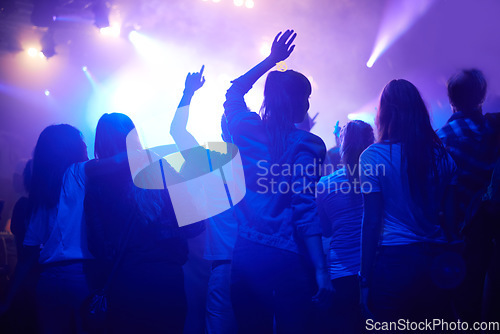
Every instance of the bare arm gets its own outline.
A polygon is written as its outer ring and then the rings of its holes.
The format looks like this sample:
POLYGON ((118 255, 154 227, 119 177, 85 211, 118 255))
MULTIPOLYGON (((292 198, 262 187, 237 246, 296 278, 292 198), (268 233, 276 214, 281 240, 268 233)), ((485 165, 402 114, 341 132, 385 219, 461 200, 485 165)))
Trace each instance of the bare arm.
POLYGON ((204 65, 199 72, 189 73, 186 78, 184 92, 173 118, 170 128, 170 133, 174 140, 180 152, 186 151, 191 148, 199 146, 199 144, 192 134, 187 129, 187 124, 189 117, 189 105, 194 94, 198 89, 202 87, 205 82, 205 78, 203 77, 204 65))

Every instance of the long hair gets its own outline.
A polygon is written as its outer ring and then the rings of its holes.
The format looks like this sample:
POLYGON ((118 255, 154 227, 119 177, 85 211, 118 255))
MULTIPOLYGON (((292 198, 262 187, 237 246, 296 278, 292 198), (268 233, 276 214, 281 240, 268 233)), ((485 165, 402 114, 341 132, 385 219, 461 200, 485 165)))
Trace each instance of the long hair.
POLYGON ((374 143, 374 134, 371 125, 360 120, 355 120, 347 123, 342 129, 340 135, 341 144, 340 148, 341 162, 346 166, 346 170, 349 180, 353 181, 359 179, 359 158, 362 152, 369 146, 374 143))
POLYGON ((52 209, 58 205, 64 173, 72 164, 88 160, 87 149, 86 145, 83 140, 81 132, 73 126, 66 124, 50 125, 43 130, 39 137, 34 151, 33 160, 33 167, 31 181, 29 185, 29 197, 34 210, 41 209, 52 209))
MULTIPOLYGON (((104 114, 99 120, 96 128, 95 151, 96 158, 101 159, 109 158, 119 154, 127 152, 126 141, 127 135, 136 127, 129 117, 120 113, 104 114)), ((131 177, 127 180, 130 184, 131 195, 136 202, 143 217, 148 223, 156 220, 160 215, 162 208, 162 198, 158 191, 141 189, 135 186, 131 177)))
POLYGON ((267 133, 270 140, 270 151, 272 160, 277 161, 286 149, 286 143, 288 135, 295 129, 295 123, 302 121, 308 109, 308 99, 312 90, 309 80, 301 73, 291 70, 284 71, 286 72, 274 71, 270 72, 267 77, 264 90, 264 100, 261 112, 261 116, 267 133))
MULTIPOLYGON (((403 171, 406 165, 411 198, 418 205, 425 205, 429 198, 429 186, 433 184, 438 178, 437 166, 446 153, 444 147, 431 125, 429 114, 426 106, 417 88, 411 83, 403 79, 390 81, 383 90, 376 119, 380 141, 387 141, 392 144, 401 143, 401 167, 403 171)), ((400 176, 405 177, 404 171, 400 176)))

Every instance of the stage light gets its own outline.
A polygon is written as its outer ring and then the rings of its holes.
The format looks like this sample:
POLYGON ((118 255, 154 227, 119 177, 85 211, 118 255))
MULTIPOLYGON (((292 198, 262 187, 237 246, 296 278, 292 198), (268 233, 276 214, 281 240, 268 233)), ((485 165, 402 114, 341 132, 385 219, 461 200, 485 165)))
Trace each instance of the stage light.
POLYGON ((50 91, 46 89, 44 92, 45 96, 49 96, 50 95, 50 91))
POLYGON ((135 44, 138 40, 139 39, 140 39, 139 33, 137 31, 133 30, 131 31, 130 31, 128 35, 128 39, 133 43, 131 44, 135 44))
POLYGON ((215 3, 218 3, 222 0, 211 0, 215 3))
POLYGON ((129 33, 129 40, 133 45, 137 53, 144 57, 149 63, 161 65, 169 56, 168 52, 165 50, 164 45, 156 40, 134 30, 129 33))
POLYGON ((27 52, 30 57, 36 57, 39 53, 39 51, 35 48, 29 48, 27 51, 27 52))
POLYGON ((373 50, 366 65, 370 69, 384 52, 400 37, 413 26, 415 22, 427 12, 435 0, 422 0, 418 1, 410 0, 388 0, 386 5, 373 50))
POLYGON ((260 50, 260 54, 265 57, 269 56, 269 55, 271 51, 271 44, 267 42, 265 42, 261 44, 260 50))
POLYGON ((244 2, 244 0, 234 0, 234 5, 237 6, 243 6, 244 2))
POLYGON ((100 34, 104 36, 115 37, 119 37, 121 33, 121 30, 119 25, 117 24, 112 24, 108 27, 100 28, 100 34))
POLYGON ((82 69, 83 72, 87 72, 87 66, 83 66, 82 69))
POLYGON ((250 9, 254 7, 254 1, 252 0, 246 0, 245 2, 245 6, 250 9))

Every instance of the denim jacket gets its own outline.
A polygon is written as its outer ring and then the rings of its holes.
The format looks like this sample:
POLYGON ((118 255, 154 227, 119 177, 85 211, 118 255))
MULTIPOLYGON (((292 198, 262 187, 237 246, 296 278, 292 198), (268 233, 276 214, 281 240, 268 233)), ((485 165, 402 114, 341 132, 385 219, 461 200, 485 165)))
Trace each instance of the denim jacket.
POLYGON ((239 223, 239 236, 258 243, 298 253, 305 253, 303 237, 322 234, 315 200, 316 186, 321 176, 321 166, 326 153, 325 143, 318 136, 302 130, 295 130, 287 137, 287 147, 280 160, 276 163, 270 162, 269 140, 263 123, 259 115, 249 111, 244 100, 244 96, 252 86, 242 77, 234 81, 227 92, 224 106, 228 129, 234 143, 239 149, 242 160, 247 188, 245 198, 237 205, 235 210, 239 223))

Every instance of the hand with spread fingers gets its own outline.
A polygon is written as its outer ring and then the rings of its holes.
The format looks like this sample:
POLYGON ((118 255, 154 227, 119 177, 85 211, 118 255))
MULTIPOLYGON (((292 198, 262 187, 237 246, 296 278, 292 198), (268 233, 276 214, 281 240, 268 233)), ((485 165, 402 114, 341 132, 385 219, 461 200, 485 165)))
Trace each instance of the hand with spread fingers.
POLYGON ((276 63, 284 60, 288 58, 293 51, 296 45, 291 45, 295 39, 297 35, 293 30, 286 30, 283 34, 281 32, 277 34, 272 44, 270 58, 276 63))

